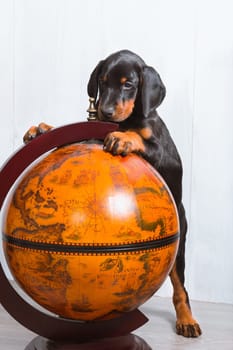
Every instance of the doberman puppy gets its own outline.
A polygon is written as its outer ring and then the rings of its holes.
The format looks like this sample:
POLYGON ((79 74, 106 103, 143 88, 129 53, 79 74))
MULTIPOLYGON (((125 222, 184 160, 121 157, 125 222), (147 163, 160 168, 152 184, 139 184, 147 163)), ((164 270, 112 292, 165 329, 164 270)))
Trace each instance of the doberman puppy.
MULTIPOLYGON (((124 156, 132 152, 139 154, 149 162, 162 176, 168 185, 173 195, 177 207, 180 224, 180 242, 176 260, 170 274, 171 281, 174 289, 173 300, 177 317, 176 327, 177 333, 186 337, 198 337, 201 333, 201 329, 192 315, 187 291, 184 286, 185 254, 185 243, 187 228, 185 212, 182 202, 182 163, 176 147, 165 124, 159 116, 156 109, 164 99, 166 92, 165 87, 159 75, 154 68, 147 66, 139 56, 127 50, 122 50, 111 55, 104 60, 100 61, 92 73, 88 85, 88 95, 94 98, 97 110, 97 119, 112 122, 119 124, 119 130, 108 134, 104 141, 104 149, 112 154, 124 156)), ((52 128, 42 122, 38 127, 31 127, 24 137, 26 143, 38 135, 52 128)))

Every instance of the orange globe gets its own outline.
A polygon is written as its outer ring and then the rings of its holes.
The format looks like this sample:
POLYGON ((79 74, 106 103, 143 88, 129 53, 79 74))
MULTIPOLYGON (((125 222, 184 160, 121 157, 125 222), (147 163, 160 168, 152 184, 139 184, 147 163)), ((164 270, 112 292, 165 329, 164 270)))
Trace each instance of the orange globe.
POLYGON ((164 181, 151 166, 137 155, 130 155, 126 157, 114 156, 103 151, 102 145, 86 143, 77 143, 61 147, 42 157, 25 171, 15 185, 4 206, 3 223, 3 245, 6 259, 14 277, 25 292, 44 308, 62 317, 85 321, 115 317, 121 313, 134 310, 154 294, 165 280, 173 264, 177 250, 179 238, 179 225, 174 201, 164 181))

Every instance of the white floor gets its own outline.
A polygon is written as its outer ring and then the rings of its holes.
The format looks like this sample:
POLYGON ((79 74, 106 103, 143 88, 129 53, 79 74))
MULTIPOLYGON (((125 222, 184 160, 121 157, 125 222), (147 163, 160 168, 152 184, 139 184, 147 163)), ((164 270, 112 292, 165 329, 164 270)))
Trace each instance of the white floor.
MULTIPOLYGON (((148 302, 141 307, 141 311, 149 318, 149 322, 134 333, 140 336, 150 345, 153 350, 180 350, 184 349, 191 350, 233 350, 233 305, 198 302, 192 301, 192 305, 193 313, 200 323, 203 333, 202 337, 195 339, 186 339, 175 334, 174 326, 175 322, 175 316, 172 304, 169 298, 152 297, 148 302)), ((0 350, 24 350, 25 347, 36 335, 29 331, 19 324, 7 314, 0 305, 0 350)))
POLYGON ((200 324, 203 333, 200 338, 189 339, 176 335, 174 328, 175 326, 175 316, 171 299, 154 297, 140 309, 149 317, 150 321, 144 326, 135 332, 137 334, 144 338, 153 350, 181 350, 185 349, 196 350, 233 350, 233 305, 198 302, 191 301, 193 314, 200 324))

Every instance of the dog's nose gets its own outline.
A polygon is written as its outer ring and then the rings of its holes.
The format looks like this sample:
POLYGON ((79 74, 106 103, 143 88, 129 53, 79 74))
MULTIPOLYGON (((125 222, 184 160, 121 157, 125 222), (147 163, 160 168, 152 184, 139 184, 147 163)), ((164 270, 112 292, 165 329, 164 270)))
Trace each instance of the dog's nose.
POLYGON ((111 119, 112 115, 113 117, 114 111, 114 107, 110 106, 104 106, 106 107, 102 107, 101 110, 102 113, 105 118, 110 119, 111 119))

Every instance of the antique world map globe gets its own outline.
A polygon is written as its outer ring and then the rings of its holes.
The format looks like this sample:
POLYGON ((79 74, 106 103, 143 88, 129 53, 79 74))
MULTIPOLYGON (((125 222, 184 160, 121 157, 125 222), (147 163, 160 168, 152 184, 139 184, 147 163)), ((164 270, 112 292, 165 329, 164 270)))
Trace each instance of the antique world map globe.
POLYGON ((138 156, 133 154, 126 157, 115 156, 103 151, 103 146, 96 143, 87 143, 83 142, 62 146, 44 155, 25 170, 14 186, 4 205, 2 231, 4 253, 9 267, 16 281, 27 294, 41 306, 61 317, 83 321, 113 318, 121 314, 135 309, 151 297, 164 282, 174 262, 179 240, 179 225, 175 203, 166 184, 160 176, 148 163, 138 156))

